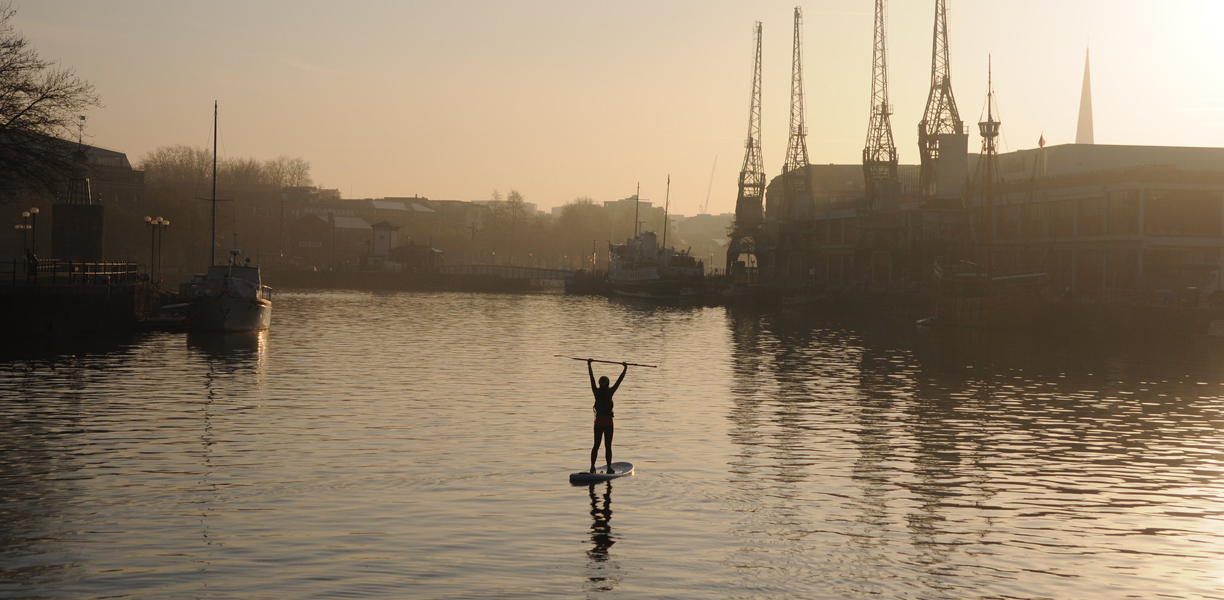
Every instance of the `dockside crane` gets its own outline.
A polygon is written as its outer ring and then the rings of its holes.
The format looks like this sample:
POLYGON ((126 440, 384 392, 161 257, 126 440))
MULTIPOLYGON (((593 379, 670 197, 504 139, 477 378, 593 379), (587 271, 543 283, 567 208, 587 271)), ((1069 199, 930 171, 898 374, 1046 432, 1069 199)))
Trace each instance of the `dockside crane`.
MULTIPOLYGON (((951 84, 945 0, 936 0, 932 55, 931 84, 923 118, 918 127, 918 134, 920 153, 920 171, 919 194, 928 197, 937 194, 937 177, 940 154, 940 137, 948 135, 964 136, 964 128, 954 98, 951 84)), ((964 151, 964 142, 959 142, 956 148, 946 149, 964 151)))
POLYGON ((765 177, 761 147, 762 25, 758 20, 754 25, 755 41, 755 56, 751 88, 750 110, 745 155, 739 178, 735 215, 730 231, 727 258, 727 272, 735 273, 741 254, 754 254, 756 240, 763 222, 763 203, 765 187, 765 177))
POLYGON ((789 138, 783 172, 782 219, 793 220, 805 218, 810 219, 811 203, 808 149, 806 143, 806 134, 802 60, 802 9, 797 6, 794 10, 794 30, 789 138))
POLYGON ((764 228, 756 246, 762 283, 768 286, 778 286, 792 290, 802 288, 812 283, 818 250, 813 220, 815 207, 811 186, 811 178, 806 135, 802 56, 802 7, 795 7, 792 64, 790 122, 788 144, 778 193, 767 198, 764 228))
POLYGON ((885 0, 875 0, 875 26, 873 52, 871 112, 866 143, 863 152, 863 164, 868 206, 874 209, 882 199, 895 193, 898 185, 897 165, 898 159, 890 122, 892 108, 888 101, 887 84, 887 67, 885 25, 885 0))

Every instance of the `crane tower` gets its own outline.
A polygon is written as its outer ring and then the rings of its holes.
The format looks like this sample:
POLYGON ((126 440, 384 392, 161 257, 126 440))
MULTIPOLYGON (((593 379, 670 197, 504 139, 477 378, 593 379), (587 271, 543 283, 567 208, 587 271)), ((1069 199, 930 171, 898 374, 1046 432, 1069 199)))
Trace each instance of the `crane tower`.
POLYGON ((875 0, 875 25, 873 55, 872 90, 872 104, 867 138, 863 154, 863 166, 869 206, 875 207, 880 199, 895 192, 897 181, 897 154, 890 123, 892 108, 888 101, 887 86, 887 66, 885 28, 885 0, 875 0))
POLYGON ((806 142, 806 134, 802 63, 802 7, 794 7, 794 39, 793 43, 790 122, 790 129, 786 157, 783 169, 783 208, 784 218, 795 219, 811 216, 800 208, 810 203, 809 157, 806 142))
POLYGON ((931 73, 931 84, 923 119, 919 124, 918 131, 921 164, 920 173, 919 193, 924 196, 934 196, 938 191, 937 186, 941 136, 958 136, 952 139, 945 138, 953 147, 944 149, 964 153, 966 141, 959 139, 965 135, 951 87, 945 0, 936 0, 931 73))
POLYGON ((736 205, 735 220, 731 228, 727 259, 727 269, 730 273, 735 269, 742 253, 755 253, 755 241, 760 231, 763 220, 763 201, 765 189, 765 177, 761 147, 762 25, 758 20, 754 26, 755 40, 755 56, 751 89, 750 110, 745 154, 738 184, 739 190, 736 205))

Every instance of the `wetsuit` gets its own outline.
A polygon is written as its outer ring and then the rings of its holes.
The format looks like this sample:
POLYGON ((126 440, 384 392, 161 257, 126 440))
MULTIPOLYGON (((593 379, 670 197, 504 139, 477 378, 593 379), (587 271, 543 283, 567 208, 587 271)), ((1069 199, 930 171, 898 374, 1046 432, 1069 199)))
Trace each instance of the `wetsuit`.
POLYGON ((595 428, 603 427, 613 428, 614 407, 613 396, 615 388, 610 388, 602 389, 597 387, 593 389, 595 397, 594 409, 595 415, 595 428))

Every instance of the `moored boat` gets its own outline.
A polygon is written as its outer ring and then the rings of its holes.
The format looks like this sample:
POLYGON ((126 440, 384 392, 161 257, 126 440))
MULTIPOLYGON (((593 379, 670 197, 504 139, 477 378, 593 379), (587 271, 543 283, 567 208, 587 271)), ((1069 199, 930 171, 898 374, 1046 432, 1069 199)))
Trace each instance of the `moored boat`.
POLYGON ((660 248, 655 232, 644 232, 625 243, 612 246, 607 280, 614 294, 621 296, 675 301, 700 295, 704 288, 704 264, 686 251, 678 251, 674 248, 660 248))
POLYGON ((263 285, 258 265, 251 266, 249 257, 243 264, 238 261, 239 249, 232 249, 226 265, 217 265, 215 260, 216 238, 216 191, 217 169, 216 163, 217 107, 214 103, 214 136, 212 182, 212 212, 210 241, 211 247, 210 264, 205 273, 195 275, 192 281, 181 286, 180 293, 187 305, 186 328, 193 331, 235 332, 264 330, 269 328, 271 315, 271 288, 263 285))
POLYGON ((1048 278, 1046 272, 1001 272, 994 267, 993 254, 993 185, 995 174, 996 140, 1000 131, 1001 122, 995 118, 992 79, 988 71, 988 92, 986 106, 986 120, 978 124, 983 139, 984 195, 982 202, 981 232, 985 242, 979 254, 984 258, 984 265, 964 259, 934 264, 933 316, 918 321, 924 325, 999 328, 1024 328, 1033 324, 1047 302, 1048 278))
POLYGON ((935 270, 933 317, 923 320, 923 324, 983 328, 1024 328, 1033 324, 1047 303, 1048 276, 1043 272, 1008 274, 992 274, 979 265, 962 261, 957 263, 937 264, 935 270))
POLYGON ((663 244, 659 244, 657 233, 648 231, 639 233, 637 229, 637 202, 640 196, 635 193, 635 236, 622 244, 610 246, 607 280, 613 295, 657 300, 694 303, 699 302, 704 295, 704 264, 691 255, 688 250, 678 251, 673 247, 666 247, 670 190, 670 175, 668 179, 663 223, 664 229, 663 244))
POLYGON ((210 266, 205 274, 196 275, 192 281, 183 285, 182 294, 188 301, 186 324, 188 329, 198 331, 236 332, 241 331, 256 331, 269 329, 272 308, 271 288, 262 284, 259 267, 237 263, 238 250, 231 250, 231 257, 228 265, 210 266))

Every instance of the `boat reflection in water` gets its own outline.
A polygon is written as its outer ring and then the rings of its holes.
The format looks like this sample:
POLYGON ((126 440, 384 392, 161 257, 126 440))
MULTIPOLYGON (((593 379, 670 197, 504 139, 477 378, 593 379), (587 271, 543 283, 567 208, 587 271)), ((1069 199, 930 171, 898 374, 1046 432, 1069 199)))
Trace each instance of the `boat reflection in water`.
POLYGON ((268 331, 254 331, 226 333, 206 331, 190 331, 187 336, 187 344, 190 351, 201 354, 207 359, 237 366, 246 365, 258 366, 263 364, 268 352, 268 331))

